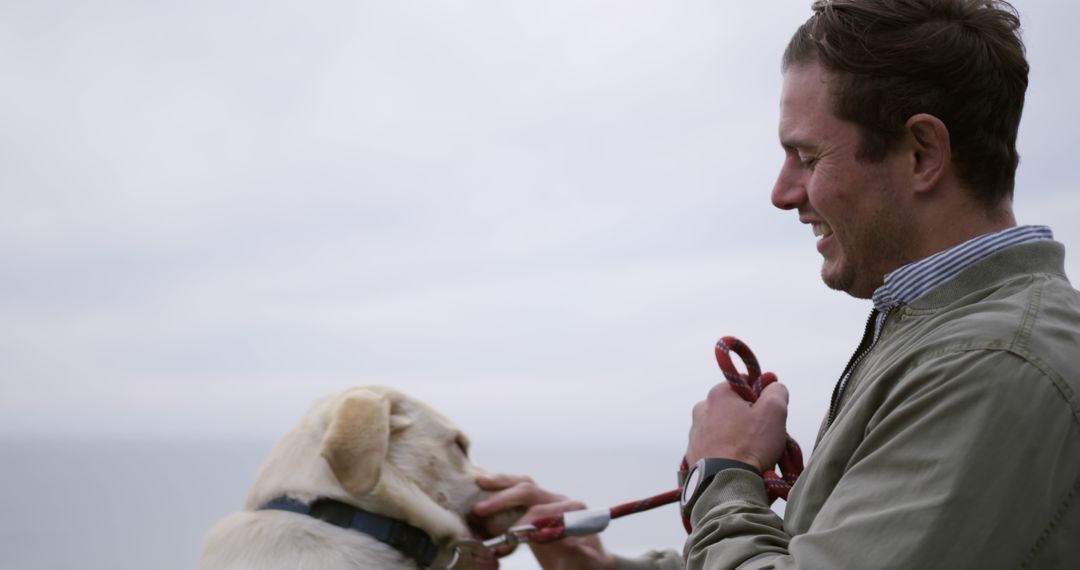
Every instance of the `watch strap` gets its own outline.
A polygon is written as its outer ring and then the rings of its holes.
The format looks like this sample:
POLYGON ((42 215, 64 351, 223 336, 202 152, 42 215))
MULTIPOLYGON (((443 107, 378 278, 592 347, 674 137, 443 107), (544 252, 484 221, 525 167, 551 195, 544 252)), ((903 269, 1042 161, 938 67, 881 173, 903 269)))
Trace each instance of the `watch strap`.
POLYGON ((728 469, 739 469, 748 471, 760 476, 761 472, 753 466, 747 463, 733 459, 715 458, 701 458, 688 472, 688 481, 683 481, 684 485, 694 484, 694 489, 684 489, 681 506, 684 515, 688 517, 695 503, 717 474, 728 469), (685 496, 688 490, 692 493, 689 497, 685 496))

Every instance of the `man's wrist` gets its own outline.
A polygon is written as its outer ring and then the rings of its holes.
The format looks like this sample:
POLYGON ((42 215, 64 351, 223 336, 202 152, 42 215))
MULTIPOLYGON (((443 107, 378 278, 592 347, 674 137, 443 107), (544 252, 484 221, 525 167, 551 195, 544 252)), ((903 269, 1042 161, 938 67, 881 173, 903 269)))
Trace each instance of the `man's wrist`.
POLYGON ((697 500, 718 473, 730 469, 746 470, 760 476, 762 472, 756 467, 748 463, 733 459, 713 457, 707 457, 699 460, 690 468, 685 479, 682 483, 682 492, 680 498, 681 510, 685 516, 689 516, 692 509, 697 500))

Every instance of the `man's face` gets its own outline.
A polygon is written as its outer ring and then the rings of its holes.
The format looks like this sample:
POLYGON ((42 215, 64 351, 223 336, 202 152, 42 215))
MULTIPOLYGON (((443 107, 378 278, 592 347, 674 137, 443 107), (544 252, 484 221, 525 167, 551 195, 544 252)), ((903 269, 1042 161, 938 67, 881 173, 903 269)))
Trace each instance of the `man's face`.
POLYGON ((810 225, 818 238, 817 249, 823 257, 822 277, 827 286, 861 298, 869 298, 888 272, 907 262, 903 253, 910 250, 906 243, 912 236, 907 225, 907 193, 903 192, 905 159, 901 153, 893 153, 877 164, 856 159, 859 138, 856 124, 839 119, 834 113, 827 84, 828 74, 816 63, 790 67, 785 73, 780 115, 779 134, 785 158, 772 193, 772 202, 778 208, 798 211, 800 221, 810 225))

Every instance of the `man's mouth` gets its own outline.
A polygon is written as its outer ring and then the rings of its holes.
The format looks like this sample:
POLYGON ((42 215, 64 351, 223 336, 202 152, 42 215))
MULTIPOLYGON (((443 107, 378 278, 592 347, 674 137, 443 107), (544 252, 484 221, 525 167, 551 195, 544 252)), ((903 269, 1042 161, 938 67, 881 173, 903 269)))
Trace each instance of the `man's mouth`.
POLYGON ((815 237, 827 237, 833 234, 831 227, 824 223, 812 223, 811 226, 813 233, 815 237))

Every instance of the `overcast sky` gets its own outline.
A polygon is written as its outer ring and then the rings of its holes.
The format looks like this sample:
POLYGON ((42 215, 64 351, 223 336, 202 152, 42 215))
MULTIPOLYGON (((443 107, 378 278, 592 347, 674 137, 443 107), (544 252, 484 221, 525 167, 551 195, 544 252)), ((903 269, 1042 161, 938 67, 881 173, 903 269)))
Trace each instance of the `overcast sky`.
MULTIPOLYGON (((275 437, 295 422, 314 399, 354 384, 386 384, 421 397, 465 427, 475 440, 684 441, 691 407, 719 378, 711 352, 717 336, 740 335, 792 389, 791 430, 809 449, 836 377, 858 340, 869 305, 823 287, 811 230, 769 204, 769 192, 782 155, 776 137, 781 53, 788 36, 809 14, 809 1, 542 1, 87 2, 37 0, 0 3, 0 436, 275 437)), ((1020 3, 1032 68, 1016 201, 1020 222, 1050 224, 1072 253, 1067 270, 1080 276, 1076 134, 1079 130, 1078 3, 1025 0, 1020 3)))

